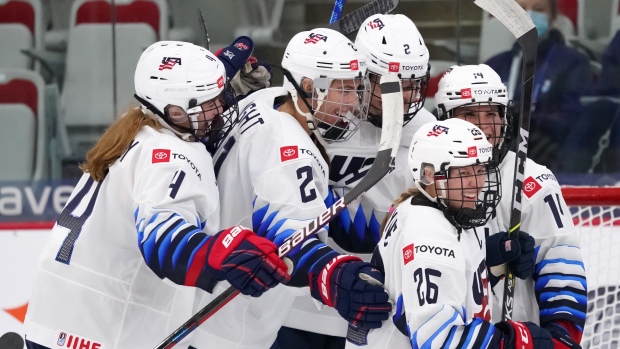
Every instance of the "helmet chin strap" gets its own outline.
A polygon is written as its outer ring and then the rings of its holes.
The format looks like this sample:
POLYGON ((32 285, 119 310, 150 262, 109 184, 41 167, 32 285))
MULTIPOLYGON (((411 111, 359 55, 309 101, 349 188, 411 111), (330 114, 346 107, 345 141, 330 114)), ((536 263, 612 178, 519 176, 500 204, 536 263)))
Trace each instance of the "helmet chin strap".
POLYGON ((442 205, 445 206, 445 204, 441 201, 438 199, 445 199, 445 195, 438 195, 438 189, 442 190, 442 193, 446 192, 445 187, 446 180, 437 180, 433 182, 435 185, 436 191, 435 189, 436 197, 432 197, 420 184, 420 181, 415 181, 415 185, 418 190, 426 197, 431 201, 442 205))
POLYGON ((140 108, 143 113, 148 116, 156 119, 162 126, 164 128, 172 132, 180 138, 186 141, 191 141, 190 138, 195 136, 188 130, 187 132, 181 132, 172 127, 161 112, 152 105, 140 97, 136 95, 133 96, 140 102, 140 108), (151 111, 151 115, 146 112, 151 111))
POLYGON ((314 121, 314 117, 312 113, 312 109, 311 107, 304 98, 302 99, 309 109, 311 111, 305 112, 303 112, 300 108, 298 104, 298 101, 299 97, 297 92, 295 88, 294 90, 288 91, 291 95, 293 102, 295 108, 297 112, 305 117, 306 119, 307 124, 310 130, 314 131, 317 129, 316 124, 314 121))

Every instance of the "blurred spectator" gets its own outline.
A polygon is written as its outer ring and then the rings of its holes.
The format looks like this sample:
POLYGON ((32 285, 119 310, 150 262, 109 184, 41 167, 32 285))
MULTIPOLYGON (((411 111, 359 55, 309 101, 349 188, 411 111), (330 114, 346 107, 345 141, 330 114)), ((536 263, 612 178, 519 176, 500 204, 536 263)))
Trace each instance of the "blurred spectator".
MULTIPOLYGON (((582 109, 580 98, 591 86, 593 74, 587 57, 566 45, 563 35, 556 29, 550 27, 557 16, 557 0, 516 0, 530 15, 536 27, 539 38, 534 85, 532 96, 532 110, 528 156, 537 162, 555 170, 557 162, 557 152, 565 137, 579 117, 582 109)), ((512 49, 490 58, 486 63, 496 71, 513 94, 512 98, 515 115, 519 115, 519 106, 521 98, 521 50, 516 42, 512 49)))
POLYGON ((558 169, 563 172, 582 173, 611 173, 620 172, 620 119, 620 78, 620 32, 618 30, 601 59, 602 67, 601 73, 598 83, 593 90, 593 96, 586 98, 582 114, 567 137, 561 150, 562 158, 562 166, 558 169))
POLYGON ((597 95, 620 97, 620 30, 616 32, 616 33, 602 57, 601 60, 602 65, 601 74, 595 91, 597 95))

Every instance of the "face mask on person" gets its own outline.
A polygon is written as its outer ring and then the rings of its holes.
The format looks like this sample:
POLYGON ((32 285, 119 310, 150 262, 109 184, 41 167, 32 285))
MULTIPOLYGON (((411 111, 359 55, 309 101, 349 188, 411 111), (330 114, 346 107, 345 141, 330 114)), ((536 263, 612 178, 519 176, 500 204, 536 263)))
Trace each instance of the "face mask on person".
POLYGON ((536 28, 538 34, 538 38, 543 36, 547 33, 549 25, 549 19, 547 15, 545 13, 536 11, 526 11, 527 13, 531 18, 536 28))

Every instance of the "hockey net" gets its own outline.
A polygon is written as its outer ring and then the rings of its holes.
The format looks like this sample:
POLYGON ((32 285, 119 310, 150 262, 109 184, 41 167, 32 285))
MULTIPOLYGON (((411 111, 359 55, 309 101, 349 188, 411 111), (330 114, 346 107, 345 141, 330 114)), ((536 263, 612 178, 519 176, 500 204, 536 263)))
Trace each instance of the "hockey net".
POLYGON ((581 245, 587 277, 588 291, 588 303, 585 328, 581 344, 584 349, 620 349, 620 188, 610 187, 563 187, 562 191, 565 199, 570 208, 577 231, 581 238, 581 245))

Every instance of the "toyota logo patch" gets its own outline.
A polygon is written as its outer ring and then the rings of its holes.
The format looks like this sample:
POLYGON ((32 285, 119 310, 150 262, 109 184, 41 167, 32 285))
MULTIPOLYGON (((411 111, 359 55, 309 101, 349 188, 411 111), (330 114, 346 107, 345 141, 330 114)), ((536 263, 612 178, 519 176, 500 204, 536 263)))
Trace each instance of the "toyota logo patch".
POLYGON ((283 146, 285 147, 280 147, 280 161, 283 162, 294 159, 298 159, 298 147, 296 146, 283 146))
POLYGON ((171 151, 168 149, 153 149, 152 156, 152 163, 170 162, 170 155, 171 151))

